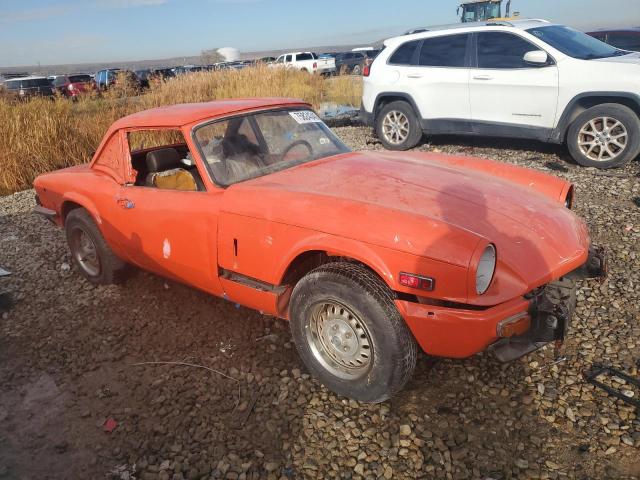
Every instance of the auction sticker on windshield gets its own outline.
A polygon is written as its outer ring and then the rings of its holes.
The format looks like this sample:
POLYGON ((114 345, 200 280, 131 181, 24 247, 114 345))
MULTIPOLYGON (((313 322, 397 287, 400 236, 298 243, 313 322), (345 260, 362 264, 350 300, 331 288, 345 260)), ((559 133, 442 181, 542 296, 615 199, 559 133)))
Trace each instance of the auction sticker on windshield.
POLYGON ((301 124, 312 123, 319 123, 323 121, 312 111, 290 111, 289 114, 295 119, 297 123, 301 124))

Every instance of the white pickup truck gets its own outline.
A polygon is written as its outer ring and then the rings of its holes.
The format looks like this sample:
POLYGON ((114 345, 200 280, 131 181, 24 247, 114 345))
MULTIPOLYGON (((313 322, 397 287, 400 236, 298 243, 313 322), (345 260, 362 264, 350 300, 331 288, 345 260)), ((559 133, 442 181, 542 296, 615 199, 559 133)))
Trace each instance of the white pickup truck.
POLYGON ((276 61, 269 65, 275 68, 291 68, 309 72, 309 73, 330 74, 336 71, 335 61, 334 57, 320 58, 314 53, 310 52, 293 52, 284 54, 278 57, 276 61))

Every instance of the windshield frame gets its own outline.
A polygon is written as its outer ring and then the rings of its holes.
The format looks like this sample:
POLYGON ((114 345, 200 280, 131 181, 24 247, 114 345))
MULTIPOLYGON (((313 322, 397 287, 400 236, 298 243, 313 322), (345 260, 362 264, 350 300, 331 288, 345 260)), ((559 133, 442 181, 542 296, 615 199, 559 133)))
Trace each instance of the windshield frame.
POLYGON ((260 175, 240 180, 239 181, 227 184, 220 182, 215 176, 197 137, 196 134, 199 129, 216 123, 224 122, 240 118, 252 117, 260 114, 284 111, 288 112, 293 111, 310 111, 315 112, 310 106, 297 105, 295 106, 281 106, 255 109, 255 110, 241 112, 210 119, 200 122, 190 128, 189 137, 194 146, 200 161, 201 161, 212 183, 217 186, 225 189, 234 185, 240 184, 294 167, 333 156, 353 152, 322 120, 322 125, 328 129, 335 139, 340 150, 332 155, 316 156, 300 160, 296 160, 285 162, 278 162, 282 165, 277 168, 269 169, 260 175))
MULTIPOLYGON (((533 27, 524 30, 527 34, 548 46, 568 57, 580 60, 593 60, 616 57, 632 53, 615 47, 585 33, 565 25, 553 24, 533 27), (574 51, 571 51, 566 45, 562 45, 555 41, 553 43, 541 36, 536 35, 535 31, 545 31, 543 30, 556 31, 568 31, 577 33, 581 35, 591 43, 595 45, 601 44, 603 51, 608 50, 608 54, 594 55, 598 52, 594 49, 592 54, 583 54, 581 55, 574 51)), ((578 45, 583 49, 589 48, 589 44, 583 44, 573 40, 578 45)))

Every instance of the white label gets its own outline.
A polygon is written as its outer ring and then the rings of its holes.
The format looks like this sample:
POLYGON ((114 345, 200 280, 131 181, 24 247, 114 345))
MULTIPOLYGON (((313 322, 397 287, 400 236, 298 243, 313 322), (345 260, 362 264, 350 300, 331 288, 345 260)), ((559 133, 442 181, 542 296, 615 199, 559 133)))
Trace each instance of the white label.
POLYGON ((298 124, 317 123, 321 123, 322 121, 314 112, 310 111, 289 111, 290 116, 294 118, 298 124))

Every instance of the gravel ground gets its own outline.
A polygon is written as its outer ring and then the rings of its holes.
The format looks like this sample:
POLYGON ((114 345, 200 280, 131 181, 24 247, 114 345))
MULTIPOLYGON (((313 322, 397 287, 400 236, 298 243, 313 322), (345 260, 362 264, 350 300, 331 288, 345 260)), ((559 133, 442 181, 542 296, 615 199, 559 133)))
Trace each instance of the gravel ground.
MULTIPOLYGON (((0 291, 10 291, 16 305, 0 318, 0 479, 87 478, 191 479, 390 478, 500 479, 505 478, 640 478, 640 422, 634 409, 585 383, 581 372, 595 362, 607 362, 637 376, 640 353, 640 249, 640 166, 637 162, 621 170, 602 172, 575 166, 561 148, 536 144, 444 138, 418 149, 478 155, 534 168, 564 177, 576 184, 576 211, 588 221, 594 242, 610 249, 611 273, 603 285, 591 280, 580 284, 578 310, 565 350, 570 359, 554 366, 550 347, 504 366, 485 353, 460 362, 420 356, 414 377, 398 397, 379 405, 362 405, 335 396, 308 376, 292 344, 287 324, 140 271, 122 287, 94 287, 73 271, 63 232, 30 213, 34 195, 29 191, 0 198, 0 265, 15 274, 0 279, 0 291), (205 366, 213 370, 175 364, 135 365, 143 362, 181 362, 205 366)), ((346 143, 357 149, 381 149, 365 127, 343 127, 335 129, 346 143)))

